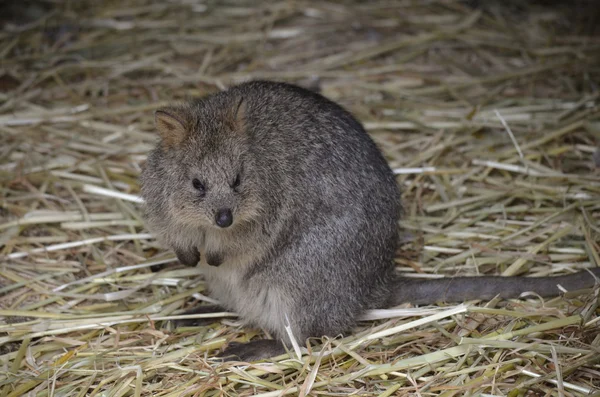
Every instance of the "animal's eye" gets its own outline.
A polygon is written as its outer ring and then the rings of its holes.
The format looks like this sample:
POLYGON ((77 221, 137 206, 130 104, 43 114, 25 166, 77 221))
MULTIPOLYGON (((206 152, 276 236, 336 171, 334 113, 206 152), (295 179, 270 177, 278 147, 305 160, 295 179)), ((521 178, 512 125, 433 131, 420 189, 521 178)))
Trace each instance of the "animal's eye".
POLYGON ((201 192, 204 192, 205 188, 204 186, 199 179, 195 178, 192 181, 193 187, 197 190, 201 192))
POLYGON ((239 187, 240 183, 240 174, 237 174, 236 178, 231 186, 232 188, 236 188, 239 187))

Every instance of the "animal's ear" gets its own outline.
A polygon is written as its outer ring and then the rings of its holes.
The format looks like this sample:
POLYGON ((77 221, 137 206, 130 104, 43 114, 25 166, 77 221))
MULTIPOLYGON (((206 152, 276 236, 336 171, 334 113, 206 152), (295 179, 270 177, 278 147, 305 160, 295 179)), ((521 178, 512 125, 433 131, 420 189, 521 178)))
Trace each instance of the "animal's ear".
POLYGON ((162 139, 163 145, 168 148, 179 145, 184 140, 188 133, 185 123, 184 118, 180 112, 173 108, 160 108, 155 113, 155 125, 162 139))
POLYGON ((246 99, 242 97, 237 101, 233 111, 233 115, 232 119, 233 123, 233 127, 235 131, 244 133, 246 125, 246 116, 247 104, 246 99))

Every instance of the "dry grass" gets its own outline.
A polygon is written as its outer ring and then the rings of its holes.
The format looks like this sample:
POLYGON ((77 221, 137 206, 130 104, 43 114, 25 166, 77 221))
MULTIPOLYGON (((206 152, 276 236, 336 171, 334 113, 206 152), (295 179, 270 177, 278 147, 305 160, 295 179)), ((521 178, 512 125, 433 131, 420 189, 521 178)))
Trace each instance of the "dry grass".
POLYGON ((547 275, 600 266, 600 173, 591 156, 600 143, 599 90, 600 36, 594 35, 595 7, 570 13, 558 6, 541 8, 530 2, 510 2, 480 10, 454 0, 355 2, 286 1, 235 3, 131 0, 127 1, 16 2, 0 12, 5 23, 0 33, 0 364, 0 396, 135 396, 300 395, 421 396, 508 395, 571 396, 600 395, 600 319, 598 289, 580 297, 483 302, 479 304, 372 312, 351 337, 311 341, 310 357, 284 356, 267 363, 243 365, 213 361, 214 351, 230 341, 261 337, 261 332, 244 328, 223 313, 212 326, 173 330, 167 322, 193 298, 204 299, 204 285, 197 271, 179 266, 171 253, 158 246, 144 229, 136 201, 138 172, 153 142, 152 110, 168 101, 213 92, 237 81, 260 77, 316 86, 326 95, 353 110, 385 151, 403 189, 405 242, 398 256, 399 270, 416 278, 488 273, 547 275))

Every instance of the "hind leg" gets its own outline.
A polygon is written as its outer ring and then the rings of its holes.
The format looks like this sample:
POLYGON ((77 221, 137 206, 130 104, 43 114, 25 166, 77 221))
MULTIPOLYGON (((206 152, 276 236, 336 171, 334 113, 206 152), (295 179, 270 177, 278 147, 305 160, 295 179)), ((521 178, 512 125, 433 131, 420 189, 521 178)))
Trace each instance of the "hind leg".
POLYGON ((248 362, 258 361, 280 355, 286 352, 286 351, 282 342, 275 340, 258 340, 245 343, 230 343, 223 353, 222 353, 217 356, 225 361, 233 361, 238 360, 248 362))

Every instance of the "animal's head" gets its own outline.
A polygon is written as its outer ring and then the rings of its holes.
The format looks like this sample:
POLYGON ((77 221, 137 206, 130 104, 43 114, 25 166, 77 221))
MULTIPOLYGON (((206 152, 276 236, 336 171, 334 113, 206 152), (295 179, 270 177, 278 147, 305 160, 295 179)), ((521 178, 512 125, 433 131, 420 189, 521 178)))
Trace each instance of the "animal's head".
POLYGON ((143 195, 148 205, 147 212, 151 218, 158 219, 164 217, 179 225, 227 232, 259 216, 261 205, 259 186, 260 182, 253 161, 246 121, 247 104, 243 98, 217 94, 198 101, 157 110, 155 114, 155 125, 161 139, 156 149, 150 154, 141 178, 143 195))

